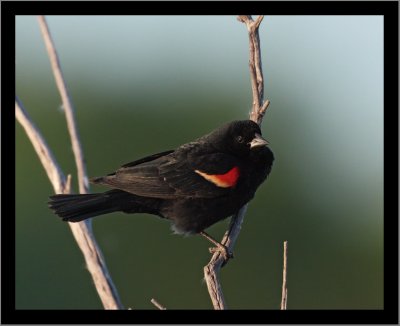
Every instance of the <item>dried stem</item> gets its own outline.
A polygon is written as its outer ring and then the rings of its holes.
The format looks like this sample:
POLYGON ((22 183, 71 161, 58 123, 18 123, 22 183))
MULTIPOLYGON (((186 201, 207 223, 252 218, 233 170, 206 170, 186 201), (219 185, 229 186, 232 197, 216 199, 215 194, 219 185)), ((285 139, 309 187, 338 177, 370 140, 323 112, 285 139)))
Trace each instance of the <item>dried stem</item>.
POLYGON ((54 43, 51 37, 49 29, 46 20, 44 16, 38 16, 38 20, 49 57, 56 83, 62 99, 63 105, 65 111, 68 128, 70 135, 78 173, 79 189, 80 193, 88 193, 88 181, 82 148, 81 148, 78 131, 77 129, 74 111, 72 103, 61 68, 60 62, 56 50, 54 43))
POLYGON ((251 16, 238 16, 238 21, 245 23, 248 30, 249 40, 249 50, 250 54, 249 59, 249 63, 253 101, 252 109, 250 113, 250 119, 261 125, 264 114, 269 104, 269 100, 264 101, 264 82, 262 68, 259 34, 258 29, 264 16, 258 16, 256 20, 254 21, 251 16))
POLYGON ((166 307, 165 307, 156 300, 157 299, 152 298, 151 300, 151 304, 152 303, 160 310, 167 310, 166 307))
MULTIPOLYGON (((123 308, 106 266, 104 260, 89 226, 85 222, 79 223, 68 223, 75 238, 85 258, 88 269, 91 274, 103 305, 107 309, 121 309, 123 308)), ((71 179, 70 174, 66 179, 53 154, 40 133, 31 120, 19 99, 16 98, 15 106, 16 118, 22 126, 27 134, 53 186, 55 193, 70 193, 70 187, 71 179)))
MULTIPOLYGON (((227 309, 227 307, 222 290, 221 285, 218 278, 219 272, 225 260, 219 251, 216 251, 213 255, 210 261, 204 268, 204 276, 208 289, 208 290, 214 309, 218 310, 222 310, 227 309)), ((245 215, 247 209, 247 205, 244 205, 239 211, 236 215, 231 218, 230 224, 228 229, 225 233, 221 242, 221 244, 225 245, 231 253, 233 250, 234 244, 235 244, 241 229, 241 225, 245 215)))
POLYGON ((16 118, 24 129, 34 148, 47 174, 47 175, 53 186, 55 193, 69 193, 69 185, 66 181, 65 177, 56 160, 54 156, 48 146, 45 140, 37 128, 32 121, 22 104, 18 97, 16 97, 15 106, 15 110, 16 118))
MULTIPOLYGON (((91 225, 89 221, 84 221, 79 223, 69 223, 72 232, 84 256, 89 271, 93 279, 96 288, 105 309, 124 309, 108 271, 101 252, 97 244, 91 229, 91 225)), ((64 108, 78 172, 79 188, 81 193, 86 193, 88 189, 84 160, 76 126, 73 108, 62 73, 58 57, 45 20, 44 16, 39 16, 38 19, 51 63, 56 82, 62 98, 64 108)), ((55 160, 51 152, 37 128, 33 124, 23 108, 19 100, 16 98, 16 117, 27 133, 45 169, 56 193, 70 193, 70 176, 66 182, 65 177, 55 160)))
POLYGON ((287 258, 288 242, 286 241, 284 241, 284 246, 283 265, 283 273, 282 290, 281 309, 282 310, 286 310, 287 308, 287 258))
MULTIPOLYGON (((252 109, 249 115, 250 119, 261 125, 263 116, 269 104, 268 100, 264 102, 263 95, 263 87, 264 89, 261 61, 260 43, 258 31, 259 26, 264 16, 259 16, 254 22, 251 16, 238 16, 238 20, 246 24, 249 35, 249 49, 250 55, 249 62, 253 99, 252 109)), ((218 275, 224 261, 224 259, 218 251, 213 254, 209 263, 204 268, 204 274, 210 296, 214 309, 218 310, 223 309, 227 309, 218 275)), ((233 252, 234 245, 240 232, 241 227, 247 208, 247 204, 240 209, 238 213, 232 216, 228 230, 220 243, 228 247, 229 251, 233 252)))
POLYGON ((104 308, 109 310, 124 309, 123 305, 120 299, 116 288, 112 280, 100 249, 92 232, 91 225, 86 221, 76 223, 68 223, 75 238, 83 254, 89 271, 91 275, 104 308))

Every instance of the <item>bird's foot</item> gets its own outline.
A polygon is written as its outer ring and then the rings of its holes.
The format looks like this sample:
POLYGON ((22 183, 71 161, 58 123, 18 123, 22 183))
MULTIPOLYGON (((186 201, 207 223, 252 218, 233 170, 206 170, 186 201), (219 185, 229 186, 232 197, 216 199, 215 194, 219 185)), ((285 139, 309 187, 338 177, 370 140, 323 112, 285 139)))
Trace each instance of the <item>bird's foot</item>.
POLYGON ((203 231, 201 231, 200 234, 201 235, 207 239, 212 243, 216 246, 215 247, 209 248, 210 253, 215 254, 213 253, 218 252, 223 256, 224 260, 224 261, 221 267, 225 266, 229 259, 234 258, 233 253, 229 251, 229 249, 224 245, 219 242, 213 238, 207 233, 203 231))
POLYGON ((214 254, 215 252, 219 252, 222 256, 224 259, 224 261, 221 267, 225 266, 225 265, 228 261, 230 259, 234 258, 234 256, 232 252, 225 246, 221 244, 219 244, 215 247, 213 247, 209 248, 210 253, 214 254))

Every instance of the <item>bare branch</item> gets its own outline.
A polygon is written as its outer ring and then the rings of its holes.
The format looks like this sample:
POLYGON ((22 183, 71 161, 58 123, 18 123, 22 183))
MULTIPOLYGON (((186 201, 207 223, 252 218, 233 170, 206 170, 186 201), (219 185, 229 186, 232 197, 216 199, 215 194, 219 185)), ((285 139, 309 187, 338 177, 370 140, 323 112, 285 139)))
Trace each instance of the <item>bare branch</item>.
POLYGON ((239 16, 238 19, 241 22, 245 23, 248 31, 249 37, 249 50, 250 54, 249 59, 249 63, 251 82, 252 91, 253 97, 253 104, 252 109, 250 113, 250 119, 261 125, 262 119, 267 108, 270 102, 267 99, 268 104, 265 103, 263 98, 264 94, 264 82, 262 68, 260 44, 259 35, 258 29, 264 17, 265 16, 258 16, 256 20, 254 21, 251 16, 239 16))
POLYGON ((78 132, 75 121, 75 116, 73 107, 63 75, 61 67, 54 43, 51 37, 49 29, 44 16, 38 16, 38 20, 49 57, 57 86, 61 96, 65 112, 73 150, 78 173, 78 180, 80 193, 88 193, 88 182, 82 149, 80 144, 78 132))
MULTIPOLYGON (((213 255, 210 261, 204 268, 204 275, 210 296, 214 309, 219 310, 228 309, 225 301, 220 283, 218 278, 219 272, 225 260, 219 251, 216 251, 213 255)), ((240 209, 238 213, 231 218, 231 221, 228 229, 225 233, 221 243, 227 247, 230 252, 233 252, 233 248, 235 244, 241 229, 241 225, 245 215, 247 208, 247 204, 240 209)))
MULTIPOLYGON (((249 62, 253 100, 253 104, 249 119, 261 125, 263 116, 269 104, 268 100, 264 102, 263 95, 263 87, 264 89, 261 61, 260 45, 258 29, 264 16, 259 16, 254 22, 251 16, 238 16, 237 20, 246 24, 249 35, 249 47, 250 57, 249 62)), ((218 276, 221 268, 224 262, 222 255, 217 250, 213 255, 209 263, 204 268, 204 274, 210 296, 214 309, 227 309, 222 290, 218 276)), ((231 219, 230 225, 221 242, 221 244, 225 245, 232 253, 234 245, 240 232, 241 227, 247 208, 247 203, 231 219)))
POLYGON ((55 193, 59 194, 64 193, 66 183, 66 179, 57 162, 54 156, 50 150, 45 140, 40 133, 36 126, 34 125, 19 99, 16 96, 15 106, 15 110, 16 118, 21 125, 24 129, 34 148, 46 172, 49 179, 52 183, 55 193))
POLYGON ((270 103, 270 102, 267 98, 267 101, 266 99, 263 105, 259 111, 260 112, 258 112, 262 119, 270 103))
POLYGON ((152 298, 151 301, 159 310, 167 310, 166 307, 165 307, 159 303, 156 299, 152 298))
POLYGON ((284 241, 284 247, 283 266, 283 273, 282 290, 281 309, 282 310, 286 310, 287 308, 287 258, 288 242, 286 241, 284 241))
POLYGON ((261 15, 259 16, 258 16, 255 22, 255 28, 259 28, 259 26, 261 23, 264 17, 265 16, 261 15))
POLYGON ((67 180, 65 184, 63 193, 67 194, 71 193, 71 182, 72 178, 71 174, 68 174, 67 176, 67 180))
MULTIPOLYGON (((92 277, 101 300, 105 309, 123 309, 123 307, 115 287, 112 281, 100 250, 92 233, 90 222, 86 221, 78 223, 68 223, 75 238, 84 256, 89 271, 92 277)), ((58 88, 62 98, 76 161, 79 179, 79 188, 82 193, 87 193, 87 180, 83 157, 76 126, 72 106, 65 83, 63 79, 59 61, 45 19, 41 16, 39 21, 49 55, 58 88)), ((21 123, 31 141, 50 180, 56 193, 70 193, 71 176, 66 181, 64 175, 44 139, 27 114, 18 98, 17 97, 15 107, 17 120, 21 123)))
MULTIPOLYGON (((99 248, 92 233, 90 226, 83 222, 78 223, 68 223, 75 238, 84 256, 88 269, 91 274, 103 305, 107 309, 123 309, 120 299, 110 276, 99 248)), ((16 117, 26 132, 53 186, 55 193, 70 193, 71 176, 69 175, 67 180, 55 159, 53 154, 40 133, 31 120, 19 99, 16 97, 15 111, 16 109, 16 117)))
POLYGON ((252 20, 252 17, 249 15, 239 15, 237 18, 238 21, 244 23, 245 23, 250 20, 252 20))

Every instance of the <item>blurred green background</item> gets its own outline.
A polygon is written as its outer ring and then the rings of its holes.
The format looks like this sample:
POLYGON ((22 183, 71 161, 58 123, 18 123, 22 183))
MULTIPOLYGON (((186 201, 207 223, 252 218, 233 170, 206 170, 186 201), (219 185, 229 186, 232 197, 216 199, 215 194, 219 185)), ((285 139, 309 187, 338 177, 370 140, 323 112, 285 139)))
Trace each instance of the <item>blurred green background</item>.
MULTIPOLYGON (((379 16, 265 16, 260 31, 266 97, 272 101, 263 123, 263 135, 269 140, 276 159, 271 175, 250 204, 235 251, 235 257, 223 270, 221 276, 224 293, 230 309, 280 309, 283 240, 289 241, 288 278, 288 309, 382 309, 383 302, 383 18, 379 16)), ((96 176, 111 172, 123 164, 149 154, 173 148, 208 132, 226 121, 247 118, 252 101, 248 67, 248 41, 246 28, 233 16, 48 16, 48 23, 57 46, 65 76, 74 102, 89 175, 96 176)), ((16 121, 16 309, 103 309, 70 229, 50 212, 46 203, 52 188, 32 147, 20 125, 16 121)), ((93 228, 125 307, 155 309, 149 300, 153 297, 169 308, 212 308, 203 278, 202 267, 209 261, 208 242, 199 236, 185 237, 173 235, 168 222, 149 215, 128 215, 116 213, 93 220, 93 228)), ((64 172, 73 174, 74 189, 77 190, 75 165, 59 97, 35 16, 18 16, 16 20, 16 82, 17 94, 51 146, 64 172)), ((220 239, 227 226, 228 220, 208 229, 211 234, 220 239)), ((92 187, 92 191, 106 190, 92 187)))

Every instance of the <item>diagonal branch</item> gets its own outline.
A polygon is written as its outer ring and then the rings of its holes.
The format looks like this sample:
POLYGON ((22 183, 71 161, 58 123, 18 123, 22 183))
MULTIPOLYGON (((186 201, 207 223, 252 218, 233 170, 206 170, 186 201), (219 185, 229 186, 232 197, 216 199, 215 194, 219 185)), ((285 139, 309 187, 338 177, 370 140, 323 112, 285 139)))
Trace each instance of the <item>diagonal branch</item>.
MULTIPOLYGON (((261 60, 260 43, 258 29, 264 16, 259 16, 255 21, 249 16, 238 16, 238 20, 246 24, 249 35, 249 49, 250 55, 249 62, 253 99, 252 109, 249 115, 250 119, 261 125, 263 116, 269 104, 268 100, 264 102, 263 95, 263 89, 264 87, 261 60)), ((213 254, 209 263, 204 268, 204 274, 210 296, 214 309, 227 309, 218 275, 224 261, 224 259, 218 251, 213 254)), ((247 208, 247 203, 232 218, 228 230, 225 234, 221 243, 226 246, 232 252, 240 231, 241 227, 247 208)))
POLYGON ((55 158, 42 135, 40 133, 38 129, 34 124, 26 111, 18 97, 16 97, 15 106, 15 110, 16 118, 23 127, 35 150, 47 174, 47 175, 53 186, 55 193, 66 193, 66 179, 55 158))
MULTIPOLYGON (((75 238, 85 258, 88 270, 91 274, 103 305, 107 309, 122 309, 123 307, 111 278, 109 274, 100 250, 90 229, 86 223, 68 223, 75 238)), ((34 124, 24 108, 20 100, 16 96, 15 109, 16 118, 22 126, 30 139, 35 150, 53 186, 55 193, 70 193, 70 177, 66 179, 54 156, 40 132, 34 124)))
POLYGON ((49 29, 46 20, 44 16, 38 16, 38 20, 46 47, 57 86, 61 96, 65 113, 73 150, 78 173, 78 180, 80 193, 87 193, 89 188, 85 165, 84 161, 84 157, 79 138, 78 129, 77 130, 75 115, 72 103, 61 68, 60 62, 56 50, 54 43, 51 37, 49 29))
POLYGON ((154 307, 156 307, 160 310, 167 310, 166 307, 159 303, 156 299, 152 298, 150 301, 152 302, 150 303, 154 303, 152 304, 156 306, 154 307))
MULTIPOLYGON (((92 232, 90 222, 73 223, 69 223, 72 232, 84 256, 89 271, 93 279, 96 288, 105 309, 122 309, 123 307, 104 261, 104 259, 92 232)), ((68 128, 73 146, 77 166, 79 181, 79 188, 82 193, 86 193, 88 188, 84 161, 77 130, 71 102, 62 74, 61 69, 55 48, 50 36, 49 30, 44 17, 40 16, 39 21, 49 55, 56 81, 58 87, 62 98, 67 120, 68 128)), ((40 134, 39 130, 35 127, 18 98, 16 98, 15 108, 17 120, 21 123, 32 143, 43 165, 56 193, 70 193, 70 178, 66 179, 44 139, 40 134)))

